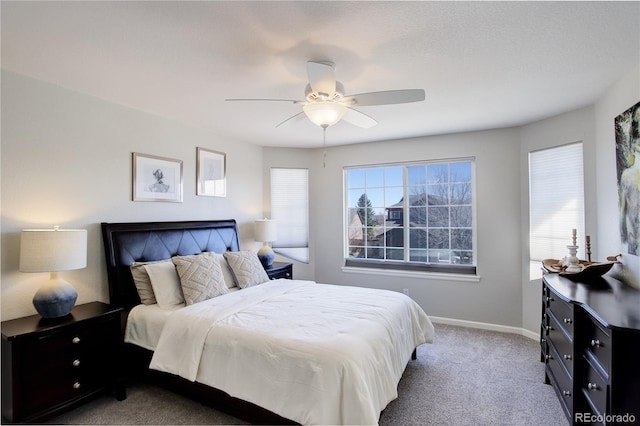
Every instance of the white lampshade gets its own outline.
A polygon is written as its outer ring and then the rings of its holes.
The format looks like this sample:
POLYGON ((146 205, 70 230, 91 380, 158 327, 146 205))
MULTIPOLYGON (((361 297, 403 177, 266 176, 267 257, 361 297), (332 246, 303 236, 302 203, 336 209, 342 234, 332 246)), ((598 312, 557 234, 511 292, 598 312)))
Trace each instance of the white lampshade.
POLYGON ((346 112, 346 107, 341 104, 329 101, 319 101, 303 105, 303 111, 312 122, 321 127, 327 127, 336 124, 346 112))
POLYGON ((87 231, 75 229, 27 229, 22 231, 21 236, 20 263, 20 272, 50 272, 50 279, 35 294, 33 298, 34 307, 44 319, 53 319, 63 317, 70 313, 77 299, 77 292, 73 286, 58 276, 59 271, 78 269, 86 267, 87 259, 87 231))
POLYGON ((20 271, 25 272, 55 272, 85 268, 87 261, 87 231, 78 229, 26 229, 21 232, 20 271))
POLYGON ((255 223, 254 237, 256 241, 263 242, 271 242, 277 240, 277 230, 276 221, 268 219, 262 219, 260 220, 256 220, 255 223))

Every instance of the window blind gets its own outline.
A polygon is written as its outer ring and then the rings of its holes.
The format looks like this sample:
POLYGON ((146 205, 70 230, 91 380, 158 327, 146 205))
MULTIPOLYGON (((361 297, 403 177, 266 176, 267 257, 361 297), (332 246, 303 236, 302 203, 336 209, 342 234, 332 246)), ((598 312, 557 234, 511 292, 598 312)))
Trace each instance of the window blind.
MULTIPOLYGON (((308 250, 285 250, 292 249, 308 248, 309 234, 309 194, 308 169, 272 168, 270 176, 271 186, 271 218, 277 221, 277 240, 273 242, 273 250, 291 257, 291 253, 303 253, 308 257, 308 250)), ((298 259, 296 260, 308 261, 308 259, 298 259)), ((297 254, 294 258, 301 257, 297 254)))
POLYGON ((530 261, 540 261, 546 258, 561 259, 569 254, 566 246, 572 244, 572 229, 577 229, 578 258, 585 259, 584 204, 583 158, 583 146, 581 142, 571 144, 529 153, 530 239, 530 261))

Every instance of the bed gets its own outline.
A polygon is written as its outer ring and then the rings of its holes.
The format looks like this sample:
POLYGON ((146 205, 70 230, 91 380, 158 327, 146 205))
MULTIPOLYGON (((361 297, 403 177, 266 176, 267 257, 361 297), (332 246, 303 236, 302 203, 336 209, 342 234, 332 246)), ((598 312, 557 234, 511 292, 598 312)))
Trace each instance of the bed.
POLYGON ((128 223, 102 223, 102 228, 111 305, 123 308, 123 329, 129 374, 144 374, 175 390, 250 422, 278 424, 376 424, 386 405, 397 396, 397 385, 408 362, 415 354, 416 346, 433 340, 433 326, 424 311, 407 296, 397 292, 285 279, 269 280, 254 253, 240 250, 236 220, 128 223), (151 285, 141 289, 140 271, 147 273, 151 285))

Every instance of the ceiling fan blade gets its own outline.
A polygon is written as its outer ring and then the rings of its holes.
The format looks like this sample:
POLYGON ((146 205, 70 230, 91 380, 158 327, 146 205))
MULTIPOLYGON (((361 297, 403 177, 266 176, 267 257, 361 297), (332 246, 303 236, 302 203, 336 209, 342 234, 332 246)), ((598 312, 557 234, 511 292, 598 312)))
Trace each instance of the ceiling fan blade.
POLYGON ((225 101, 266 101, 287 102, 298 103, 302 103, 305 102, 300 100, 280 99, 263 99, 257 98, 255 99, 225 99, 225 101))
POLYGON ((369 128, 375 126, 377 123, 377 121, 371 117, 363 113, 352 108, 347 107, 346 111, 342 117, 342 120, 359 127, 364 128, 369 128))
POLYGON ((360 106, 384 105, 416 102, 425 101, 425 91, 422 89, 406 89, 404 90, 397 90, 365 93, 354 95, 345 96, 341 102, 347 105, 360 106))
POLYGON ((291 117, 288 118, 275 126, 277 128, 285 124, 286 123, 300 121, 305 118, 306 118, 306 116, 302 110, 300 113, 296 114, 291 117))
POLYGON ((311 89, 322 97, 326 95, 327 98, 332 97, 335 92, 336 86, 335 71, 334 64, 329 62, 319 62, 307 61, 307 69, 308 79, 311 89))

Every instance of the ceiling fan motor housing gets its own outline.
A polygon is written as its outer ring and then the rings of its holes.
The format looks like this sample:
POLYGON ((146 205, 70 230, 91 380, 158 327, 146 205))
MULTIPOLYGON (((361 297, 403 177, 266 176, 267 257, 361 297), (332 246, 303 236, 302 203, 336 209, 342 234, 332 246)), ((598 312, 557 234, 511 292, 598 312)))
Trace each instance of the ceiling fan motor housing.
POLYGON ((344 87, 341 82, 337 81, 335 83, 335 90, 333 94, 321 93, 323 92, 318 93, 314 92, 309 83, 305 88, 305 97, 308 102, 323 101, 332 101, 339 102, 344 96, 344 87))

